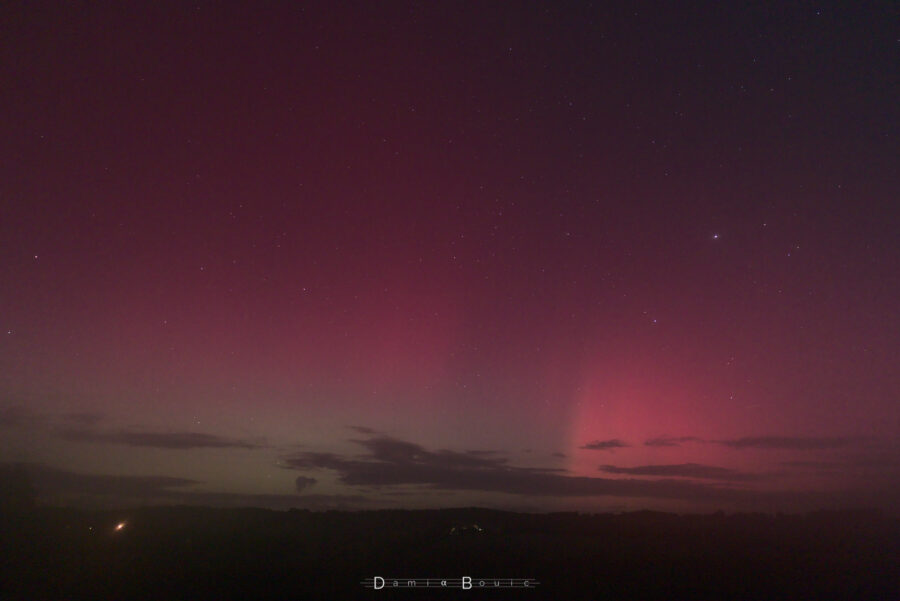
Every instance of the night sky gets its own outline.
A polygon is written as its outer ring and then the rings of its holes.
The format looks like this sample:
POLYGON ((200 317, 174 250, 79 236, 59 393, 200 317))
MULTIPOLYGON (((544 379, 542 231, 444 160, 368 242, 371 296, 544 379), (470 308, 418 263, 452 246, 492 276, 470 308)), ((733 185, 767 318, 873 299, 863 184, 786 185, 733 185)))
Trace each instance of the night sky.
POLYGON ((900 507, 900 232, 898 10, 889 3, 461 3, 79 4, 9 2, 0 13, 0 463, 24 466, 47 503, 110 506, 151 503, 357 508, 486 506, 522 510, 801 510, 850 506, 900 507))

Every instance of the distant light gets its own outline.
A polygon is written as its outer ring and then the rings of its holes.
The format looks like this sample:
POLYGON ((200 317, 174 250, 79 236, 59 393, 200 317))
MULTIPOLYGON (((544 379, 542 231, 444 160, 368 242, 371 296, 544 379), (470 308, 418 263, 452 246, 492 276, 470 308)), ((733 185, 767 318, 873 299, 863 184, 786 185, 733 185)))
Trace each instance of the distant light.
POLYGON ((717 234, 713 234, 712 237, 715 241, 716 240, 719 238, 719 234, 715 233, 717 234))
POLYGON ((126 522, 119 522, 115 527, 115 531, 120 531, 124 529, 126 525, 126 522))

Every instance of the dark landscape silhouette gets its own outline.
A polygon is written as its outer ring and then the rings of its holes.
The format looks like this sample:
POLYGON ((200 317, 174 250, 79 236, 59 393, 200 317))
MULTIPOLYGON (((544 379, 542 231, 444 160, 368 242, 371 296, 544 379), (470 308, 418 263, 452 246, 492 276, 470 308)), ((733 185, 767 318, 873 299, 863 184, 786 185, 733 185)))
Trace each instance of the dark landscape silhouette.
POLYGON ((900 595, 900 520, 875 510, 822 511, 803 514, 723 513, 682 515, 651 511, 610 514, 556 513, 530 514, 475 508, 424 510, 331 511, 243 509, 178 506, 109 510, 90 510, 36 505, 26 477, 12 472, 4 477, 2 531, 2 599, 336 599, 405 598, 690 599, 897 599, 900 595), (479 590, 479 579, 534 579, 532 590, 479 590), (433 579, 434 590, 391 590, 394 577, 403 585, 410 579, 433 579), (385 589, 365 588, 363 580, 385 578, 385 589), (472 577, 474 589, 462 590, 457 584, 462 577, 472 577), (457 579, 456 587, 437 588, 439 578, 457 579))

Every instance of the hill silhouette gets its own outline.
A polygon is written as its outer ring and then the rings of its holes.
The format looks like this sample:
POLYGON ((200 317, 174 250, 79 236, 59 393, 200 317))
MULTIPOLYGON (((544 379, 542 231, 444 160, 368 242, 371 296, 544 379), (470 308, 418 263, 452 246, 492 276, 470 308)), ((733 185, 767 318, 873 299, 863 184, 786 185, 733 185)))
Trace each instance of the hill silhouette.
POLYGON ((233 509, 179 506, 100 511, 30 506, 26 503, 2 515, 2 599, 286 599, 461 598, 482 599, 900 599, 900 520, 872 511, 819 512, 803 515, 734 514, 680 515, 647 511, 613 514, 523 514, 476 508, 435 510, 332 511, 233 509), (530 590, 372 590, 360 583, 379 575, 391 589, 391 578, 474 578, 476 589, 480 578, 530 578, 540 582, 530 590))

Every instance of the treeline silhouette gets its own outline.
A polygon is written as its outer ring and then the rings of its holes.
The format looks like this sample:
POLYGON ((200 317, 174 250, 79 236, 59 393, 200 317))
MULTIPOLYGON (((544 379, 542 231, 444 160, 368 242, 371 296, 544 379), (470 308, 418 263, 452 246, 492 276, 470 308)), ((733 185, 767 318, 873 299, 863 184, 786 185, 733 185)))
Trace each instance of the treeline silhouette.
POLYGON ((734 514, 682 515, 645 511, 616 514, 523 514, 476 508, 414 511, 394 510, 360 512, 169 507, 140 508, 127 511, 94 511, 34 506, 28 486, 4 487, 0 599, 298 599, 446 598, 503 599, 900 599, 900 521, 873 511, 820 512, 803 515, 734 514), (408 578, 533 578, 540 582, 534 590, 417 590, 365 589, 360 582, 374 576, 408 578))

